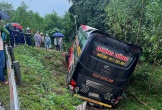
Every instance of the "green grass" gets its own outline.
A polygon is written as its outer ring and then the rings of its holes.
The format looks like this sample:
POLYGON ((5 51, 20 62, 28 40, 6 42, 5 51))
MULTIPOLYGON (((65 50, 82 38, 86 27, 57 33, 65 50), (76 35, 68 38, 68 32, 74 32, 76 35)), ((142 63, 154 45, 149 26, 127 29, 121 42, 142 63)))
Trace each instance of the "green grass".
MULTIPOLYGON (((74 110, 74 106, 80 105, 82 101, 77 98, 73 97, 66 88, 65 83, 65 77, 67 73, 65 66, 66 64, 63 58, 59 52, 51 52, 43 50, 38 48, 32 47, 26 45, 22 45, 15 48, 14 51, 16 60, 18 60, 21 66, 22 85, 18 87, 18 92, 21 110, 74 110)), ((162 82, 162 68, 158 65, 155 70, 151 65, 145 64, 141 64, 137 66, 135 71, 126 90, 127 96, 121 100, 118 106, 117 105, 117 110, 150 110, 151 107, 155 110, 161 110, 162 104, 162 86, 161 88, 162 82), (149 91, 148 87, 151 76, 152 82, 149 91), (143 102, 138 102, 137 98, 143 102), (151 75, 153 71, 153 78, 151 75)), ((9 86, 4 86, 0 85, 0 100, 3 104, 7 110, 9 110, 9 86)))
POLYGON ((124 110, 151 110, 149 109, 157 110, 161 110, 162 104, 162 73, 162 68, 159 66, 157 66, 154 70, 153 67, 151 65, 145 64, 139 64, 141 65, 137 65, 136 69, 134 72, 134 73, 131 78, 129 85, 126 90, 127 96, 127 98, 124 98, 119 105, 119 108, 117 109, 124 110), (149 86, 147 85, 150 85, 149 80, 150 82, 150 78, 152 78, 150 90, 150 92, 148 88, 149 86), (152 75, 153 72, 153 77, 152 75))
MULTIPOLYGON (((81 103, 81 101, 75 97, 71 97, 71 95, 67 90, 65 84, 65 79, 67 72, 66 68, 64 67, 67 63, 63 64, 64 59, 63 58, 59 52, 51 52, 36 48, 30 47, 26 45, 17 46, 14 50, 15 55, 15 59, 19 61, 21 68, 22 85, 18 87, 18 92, 21 110, 74 110, 74 106, 75 106, 81 103)), ((9 90, 8 86, 3 86, 1 93, 0 91, 0 96, 3 92, 2 99, 0 98, 0 100, 5 103, 3 104, 7 110, 9 109, 9 90)))

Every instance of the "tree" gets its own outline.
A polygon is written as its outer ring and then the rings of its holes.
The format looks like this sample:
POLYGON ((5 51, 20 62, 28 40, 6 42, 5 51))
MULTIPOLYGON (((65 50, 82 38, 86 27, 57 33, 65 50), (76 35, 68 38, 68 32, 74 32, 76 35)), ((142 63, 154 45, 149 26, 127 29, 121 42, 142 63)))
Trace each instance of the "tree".
POLYGON ((39 13, 34 13, 31 9, 30 11, 28 5, 23 2, 22 1, 21 6, 18 7, 15 11, 13 16, 11 20, 11 22, 16 22, 22 25, 25 30, 27 27, 28 27, 35 32, 38 30, 40 31, 44 31, 44 21, 43 17, 40 16, 39 13))
POLYGON ((69 11, 72 15, 77 16, 77 23, 78 27, 82 24, 86 24, 91 26, 94 27, 95 27, 101 30, 105 30, 105 22, 106 14, 104 10, 105 7, 109 1, 110 0, 71 0, 69 1, 73 3, 69 10, 69 11))
POLYGON ((45 30, 54 30, 54 32, 56 27, 59 31, 62 27, 62 23, 60 15, 59 17, 58 14, 55 12, 51 13, 53 14, 49 14, 45 15, 44 19, 45 23, 45 30))
POLYGON ((161 9, 162 2, 158 0, 153 0, 155 1, 149 0, 134 0, 136 1, 128 0, 120 0, 116 1, 112 1, 108 4, 106 8, 107 16, 107 20, 106 24, 110 27, 107 31, 109 33, 113 36, 119 39, 124 40, 127 42, 131 42, 140 46, 143 47, 143 57, 145 61, 150 61, 148 62, 152 63, 156 61, 160 61, 161 55, 162 52, 160 47, 162 39, 161 34, 161 17, 162 7, 161 9))
POLYGON ((75 25, 72 19, 71 20, 71 16, 70 13, 66 12, 62 19, 63 27, 63 32, 66 36, 65 37, 66 41, 70 41, 71 42, 75 35, 75 25))
MULTIPOLYGON (((6 2, 2 2, 4 1, 0 2, 0 10, 6 12, 12 19, 13 14, 14 16, 13 11, 14 13, 13 5, 6 2)), ((9 23, 10 20, 11 19, 7 20, 9 23)))
POLYGON ((146 43, 145 44, 144 49, 145 55, 149 55, 150 57, 147 56, 146 59, 150 61, 154 61, 152 62, 157 63, 157 62, 161 63, 162 51, 161 47, 162 43, 162 18, 161 20, 162 14, 161 16, 162 10, 162 1, 157 0, 151 1, 153 0, 149 0, 148 3, 148 5, 144 8, 146 9, 145 12, 145 24, 142 29, 142 31, 144 34, 144 39, 146 43))

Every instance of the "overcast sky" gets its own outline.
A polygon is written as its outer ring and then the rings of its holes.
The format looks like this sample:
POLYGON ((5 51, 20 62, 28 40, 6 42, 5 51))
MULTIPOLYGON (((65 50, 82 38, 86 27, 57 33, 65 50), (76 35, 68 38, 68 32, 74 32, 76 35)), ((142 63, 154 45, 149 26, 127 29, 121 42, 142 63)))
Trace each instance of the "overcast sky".
POLYGON ((69 0, 0 0, 1 1, 7 2, 11 4, 11 2, 14 7, 15 10, 18 6, 20 6, 22 2, 25 2, 28 6, 29 4, 29 9, 32 10, 34 11, 32 12, 36 12, 36 11, 42 16, 44 16, 46 14, 50 14, 54 11, 59 15, 61 16, 64 15, 65 11, 69 11, 68 10, 70 6, 69 2, 67 1, 69 0))

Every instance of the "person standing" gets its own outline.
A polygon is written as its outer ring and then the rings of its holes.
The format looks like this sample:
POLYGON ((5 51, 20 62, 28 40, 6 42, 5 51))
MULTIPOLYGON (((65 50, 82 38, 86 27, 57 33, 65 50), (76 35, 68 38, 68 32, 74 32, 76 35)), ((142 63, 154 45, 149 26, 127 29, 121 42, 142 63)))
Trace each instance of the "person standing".
POLYGON ((25 44, 24 32, 23 31, 22 26, 19 26, 19 40, 20 38, 19 43, 21 44, 25 44))
POLYGON ((60 37, 55 37, 54 42, 55 48, 56 46, 56 51, 60 51, 60 37))
POLYGON ((44 40, 46 50, 47 49, 51 48, 51 39, 47 33, 46 36, 44 40))
POLYGON ((36 47, 40 47, 41 43, 42 39, 41 41, 41 36, 38 30, 37 32, 34 36, 35 41, 35 45, 36 47))
POLYGON ((14 41, 14 46, 17 45, 18 45, 19 39, 19 35, 18 37, 19 32, 18 25, 16 25, 12 31, 13 31, 14 40, 15 42, 14 41))
POLYGON ((30 47, 31 45, 31 33, 29 27, 27 27, 25 35, 26 37, 25 36, 26 44, 28 44, 30 47))
POLYGON ((14 41, 15 43, 13 33, 12 29, 13 31, 13 25, 12 27, 10 23, 7 23, 5 26, 5 27, 8 31, 10 34, 9 39, 10 37, 9 42, 10 40, 10 44, 13 48, 14 46, 14 41))
POLYGON ((64 50, 63 49, 63 39, 64 38, 60 37, 60 51, 64 50))
MULTIPOLYGON (((1 32, 0 34, 0 82, 3 84, 8 84, 9 82, 5 79, 4 74, 5 60, 4 52, 3 41, 1 37, 1 32)), ((2 23, 1 16, 0 17, 0 31, 5 33, 7 36, 8 38, 9 36, 10 33, 6 30, 8 29, 5 29, 2 23)), ((7 37, 7 42, 9 40, 7 37)))
POLYGON ((44 37, 42 32, 40 33, 41 37, 41 47, 44 47, 44 37))

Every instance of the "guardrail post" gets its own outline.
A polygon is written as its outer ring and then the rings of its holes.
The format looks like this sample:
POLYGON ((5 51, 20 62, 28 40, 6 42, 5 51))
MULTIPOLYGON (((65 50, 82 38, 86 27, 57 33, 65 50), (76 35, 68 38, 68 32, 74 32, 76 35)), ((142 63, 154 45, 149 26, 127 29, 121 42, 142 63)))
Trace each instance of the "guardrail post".
POLYGON ((19 85, 23 84, 22 83, 21 77, 20 66, 18 61, 14 61, 13 64, 14 71, 16 80, 16 84, 19 85))
POLYGON ((12 64, 11 59, 11 55, 9 55, 10 51, 9 53, 9 49, 7 45, 5 45, 6 57, 7 70, 9 82, 10 90, 10 110, 20 110, 20 108, 18 96, 17 89, 15 81, 15 75, 13 69, 11 67, 12 64))
POLYGON ((13 47, 12 46, 8 46, 9 51, 11 58, 12 62, 15 61, 14 52, 13 51, 13 47))

